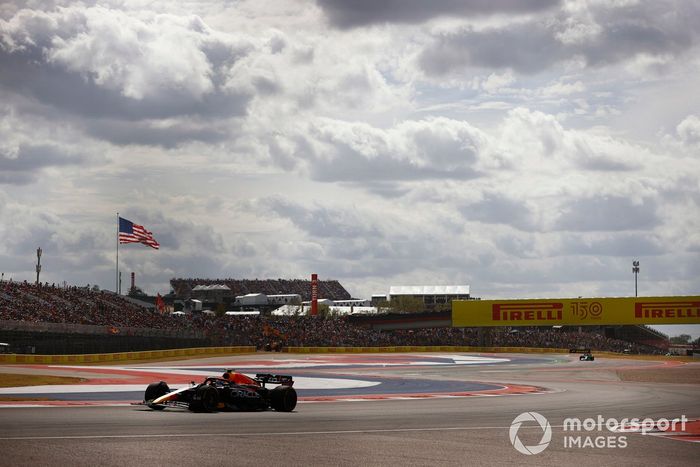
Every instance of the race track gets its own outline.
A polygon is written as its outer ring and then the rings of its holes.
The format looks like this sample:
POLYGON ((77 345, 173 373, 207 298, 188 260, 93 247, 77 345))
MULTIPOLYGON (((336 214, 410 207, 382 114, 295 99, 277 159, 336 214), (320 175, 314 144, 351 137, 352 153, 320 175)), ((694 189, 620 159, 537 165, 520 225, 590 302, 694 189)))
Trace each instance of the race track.
MULTIPOLYGON (((576 356, 493 355, 506 361, 464 364, 452 356, 424 355, 370 355, 355 361, 343 356, 306 357, 262 354, 248 357, 221 357, 197 361, 150 364, 137 367, 187 372, 183 367, 212 369, 244 366, 249 358, 251 368, 274 368, 274 372, 318 378, 381 382, 364 388, 339 390, 331 397, 319 396, 325 389, 309 389, 293 413, 268 412, 199 414, 175 410, 156 412, 144 407, 110 402, 86 407, 8 407, 9 401, 0 411, 0 465, 426 465, 698 465, 700 445, 692 434, 698 423, 688 422, 686 432, 675 436, 599 430, 577 432, 563 431, 566 418, 643 419, 700 418, 697 384, 626 382, 619 379, 617 370, 647 368, 662 372, 673 365, 661 362, 599 358, 594 362, 579 362, 576 356), (540 454, 524 455, 514 448, 509 436, 512 421, 523 412, 537 412, 546 418, 551 427, 551 441, 540 454), (573 434, 583 440, 603 438, 607 446, 564 446, 573 434), (540 391, 512 393, 492 388, 533 387, 540 391), (380 393, 377 388, 395 388, 398 381, 404 392, 380 393), (472 388, 468 391, 454 391, 459 387, 472 388), (390 381, 395 386, 381 386, 390 381)), ((516 437, 526 446, 536 446, 543 438, 543 429, 536 423, 522 423, 516 437)), ((56 372, 50 368, 45 369, 13 367, 13 371, 56 372)), ((681 367, 698 368, 696 362, 681 367)), ((82 369, 73 369, 74 374, 83 374, 82 369)))

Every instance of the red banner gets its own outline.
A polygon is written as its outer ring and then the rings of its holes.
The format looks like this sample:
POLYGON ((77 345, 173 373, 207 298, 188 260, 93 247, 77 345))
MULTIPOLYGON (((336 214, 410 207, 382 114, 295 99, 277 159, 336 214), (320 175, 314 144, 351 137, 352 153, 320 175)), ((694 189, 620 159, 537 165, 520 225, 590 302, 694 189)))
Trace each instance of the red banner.
POLYGON ((311 315, 315 317, 318 313, 318 279, 317 274, 312 274, 311 279, 311 315))

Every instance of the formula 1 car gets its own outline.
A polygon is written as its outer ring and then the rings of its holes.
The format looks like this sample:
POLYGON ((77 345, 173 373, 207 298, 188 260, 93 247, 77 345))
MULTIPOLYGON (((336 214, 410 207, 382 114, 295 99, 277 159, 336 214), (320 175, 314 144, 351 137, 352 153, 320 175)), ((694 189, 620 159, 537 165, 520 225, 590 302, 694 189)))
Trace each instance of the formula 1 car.
POLYGON ((582 361, 594 361, 594 356, 589 352, 588 352, 581 355, 580 354, 579 360, 582 361))
POLYGON ((144 404, 155 410, 162 410, 168 407, 186 408, 195 412, 238 411, 249 411, 273 409, 277 411, 286 412, 293 411, 297 403, 297 394, 293 386, 294 382, 291 376, 267 374, 257 374, 254 379, 233 370, 226 370, 221 377, 208 377, 200 384, 191 383, 189 387, 173 390, 163 381, 150 384, 145 391, 144 404), (267 384, 279 384, 271 389, 266 387, 267 384))

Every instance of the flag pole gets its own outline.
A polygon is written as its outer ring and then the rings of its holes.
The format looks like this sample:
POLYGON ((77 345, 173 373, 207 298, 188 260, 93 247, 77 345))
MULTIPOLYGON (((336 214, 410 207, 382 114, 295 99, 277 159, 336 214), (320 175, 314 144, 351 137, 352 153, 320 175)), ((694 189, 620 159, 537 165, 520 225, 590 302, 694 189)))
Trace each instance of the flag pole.
POLYGON ((115 293, 119 295, 119 214, 117 211, 117 222, 116 245, 116 272, 115 293))

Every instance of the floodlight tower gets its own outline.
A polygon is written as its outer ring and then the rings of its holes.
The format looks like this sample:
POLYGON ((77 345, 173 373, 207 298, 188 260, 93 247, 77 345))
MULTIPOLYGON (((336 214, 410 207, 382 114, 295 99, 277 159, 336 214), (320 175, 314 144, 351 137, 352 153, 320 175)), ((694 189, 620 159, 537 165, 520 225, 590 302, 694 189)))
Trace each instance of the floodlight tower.
POLYGON ((632 268, 635 278, 635 296, 636 298, 638 294, 637 281, 637 277, 640 270, 640 266, 639 268, 640 263, 638 260, 634 260, 633 263, 633 270, 632 268))
POLYGON ((40 261, 42 253, 42 249, 39 247, 37 250, 37 256, 36 275, 36 285, 40 284, 39 283, 39 279, 40 275, 41 267, 40 261))

